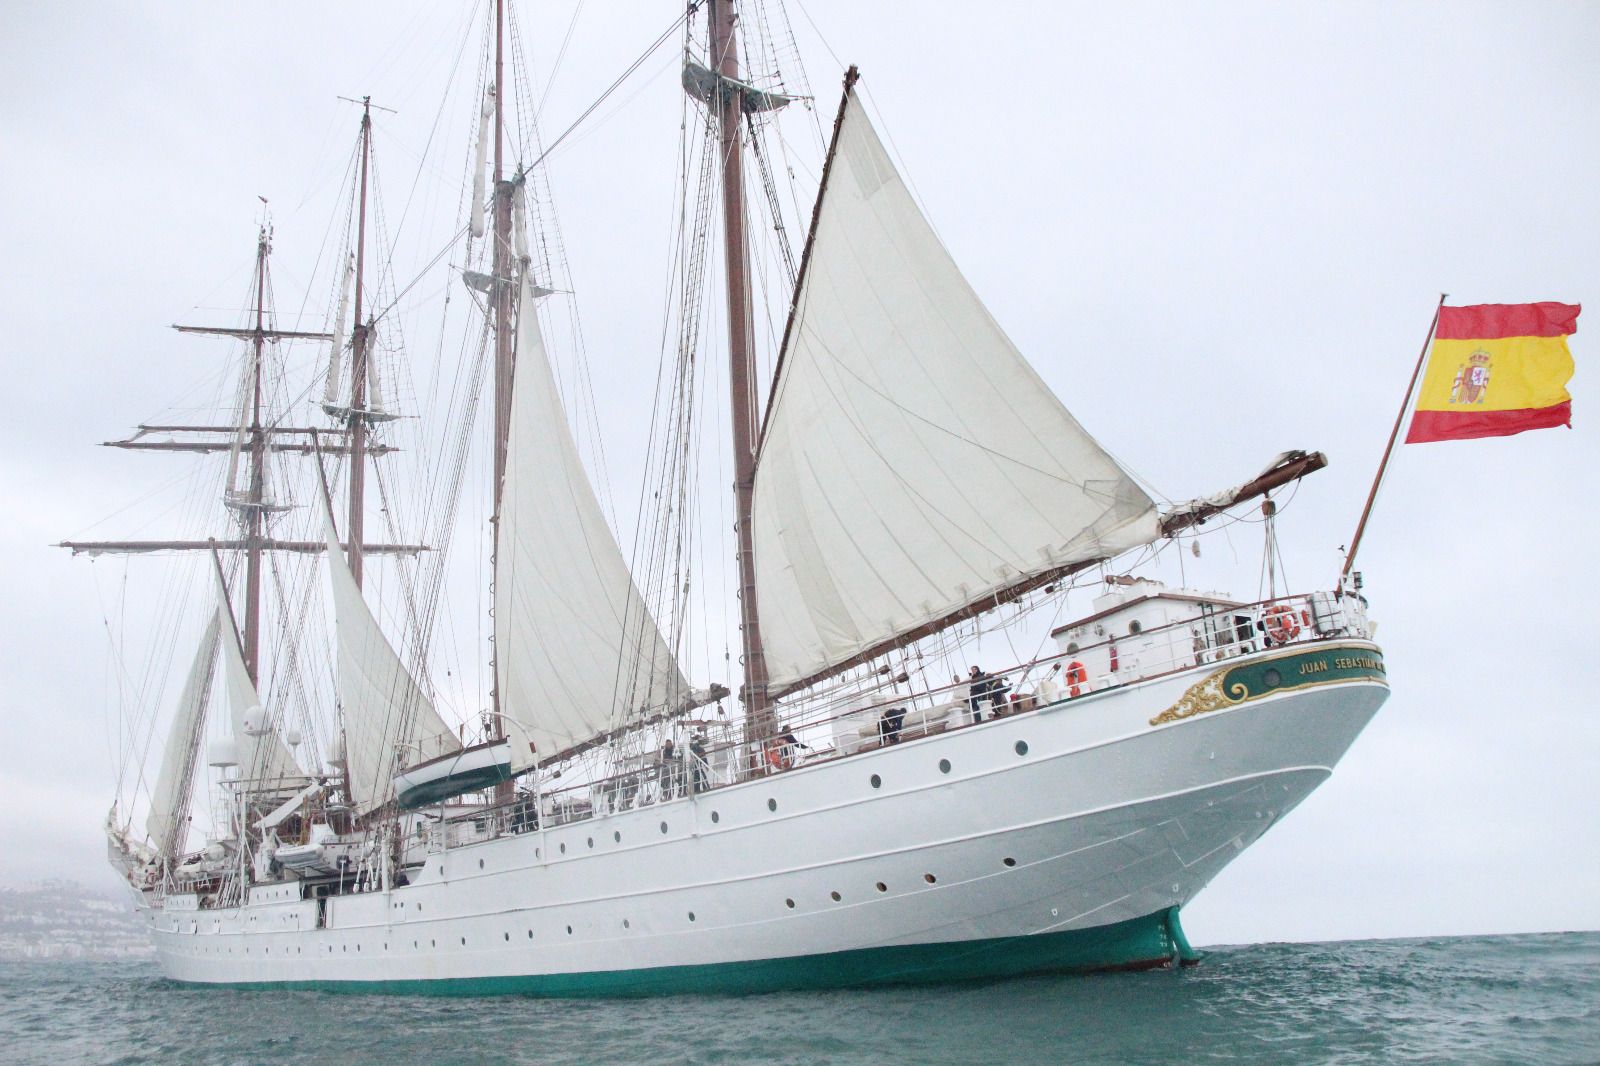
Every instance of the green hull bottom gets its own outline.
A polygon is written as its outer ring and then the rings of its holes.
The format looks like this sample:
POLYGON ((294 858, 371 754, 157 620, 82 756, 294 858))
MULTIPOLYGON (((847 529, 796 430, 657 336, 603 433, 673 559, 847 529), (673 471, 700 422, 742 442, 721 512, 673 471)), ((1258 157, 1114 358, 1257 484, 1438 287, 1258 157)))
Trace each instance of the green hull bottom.
POLYGON ((225 987, 255 989, 311 989, 348 993, 468 996, 515 995, 542 997, 629 997, 678 994, 749 993, 931 983, 1027 975, 1146 969, 1197 962, 1200 957, 1183 936, 1176 907, 1139 918, 1093 929, 947 943, 876 948, 754 961, 567 974, 377 981, 297 981, 231 983, 225 987))

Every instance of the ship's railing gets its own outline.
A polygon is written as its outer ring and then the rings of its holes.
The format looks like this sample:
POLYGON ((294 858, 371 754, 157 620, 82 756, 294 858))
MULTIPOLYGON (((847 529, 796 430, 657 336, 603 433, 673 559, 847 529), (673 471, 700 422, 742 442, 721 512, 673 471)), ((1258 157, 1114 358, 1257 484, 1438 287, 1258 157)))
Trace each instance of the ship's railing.
POLYGON ((1105 634, 1102 639, 972 679, 955 677, 947 684, 927 684, 886 668, 864 681, 779 707, 780 736, 751 751, 736 724, 706 724, 670 754, 655 751, 618 759, 603 773, 590 773, 577 783, 559 786, 549 779, 537 790, 524 785, 511 803, 484 806, 417 828, 428 854, 502 836, 548 829, 711 792, 757 775, 770 774, 967 727, 979 722, 1065 704, 1109 690, 1276 648, 1342 637, 1366 638, 1370 632, 1363 601, 1356 595, 1316 592, 1241 604, 1197 604, 1195 616, 1162 626, 1105 634))

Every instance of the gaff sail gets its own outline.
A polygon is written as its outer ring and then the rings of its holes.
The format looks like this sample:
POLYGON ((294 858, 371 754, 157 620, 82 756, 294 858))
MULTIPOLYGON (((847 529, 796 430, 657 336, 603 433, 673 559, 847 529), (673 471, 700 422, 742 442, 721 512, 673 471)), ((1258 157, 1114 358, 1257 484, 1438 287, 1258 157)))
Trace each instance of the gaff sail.
POLYGON ((391 799, 393 774, 400 766, 459 750, 461 745, 425 693, 418 686, 383 633, 353 577, 329 515, 324 510, 324 526, 337 636, 337 677, 344 730, 350 800, 363 815, 391 799))
POLYGON ((1159 536, 1155 503, 1069 413, 994 321, 920 211, 851 90, 846 93, 758 457, 753 509, 757 596, 766 662, 775 696, 950 619, 1042 574, 1118 553, 1159 536))
POLYGON ((220 616, 213 612, 200 640, 168 732, 159 774, 152 792, 146 823, 148 837, 162 857, 173 858, 183 849, 183 823, 188 813, 195 759, 214 676, 220 631, 220 616))
POLYGON ((496 553, 495 602, 496 676, 506 733, 511 739, 514 772, 621 726, 643 708, 657 709, 682 700, 689 690, 678 664, 639 592, 578 455, 540 332, 536 304, 538 291, 525 271, 520 283, 515 370, 496 553))
POLYGON ((246 666, 238 634, 219 569, 216 573, 224 681, 228 699, 231 732, 237 746, 238 773, 241 779, 271 782, 300 773, 291 753, 270 721, 246 666))

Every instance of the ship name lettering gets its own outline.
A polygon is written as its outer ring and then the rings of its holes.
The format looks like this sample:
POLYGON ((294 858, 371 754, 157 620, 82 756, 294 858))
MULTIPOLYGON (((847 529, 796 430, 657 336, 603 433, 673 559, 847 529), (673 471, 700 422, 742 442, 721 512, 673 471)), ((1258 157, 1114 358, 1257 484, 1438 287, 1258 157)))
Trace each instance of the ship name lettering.
POLYGON ((1301 675, 1307 675, 1327 671, 1330 665, 1324 660, 1315 660, 1301 663, 1299 671, 1301 675))
POLYGON ((1334 659, 1334 667, 1340 669, 1366 669, 1383 671, 1384 667, 1380 660, 1372 657, 1364 656, 1360 657, 1342 657, 1334 659))

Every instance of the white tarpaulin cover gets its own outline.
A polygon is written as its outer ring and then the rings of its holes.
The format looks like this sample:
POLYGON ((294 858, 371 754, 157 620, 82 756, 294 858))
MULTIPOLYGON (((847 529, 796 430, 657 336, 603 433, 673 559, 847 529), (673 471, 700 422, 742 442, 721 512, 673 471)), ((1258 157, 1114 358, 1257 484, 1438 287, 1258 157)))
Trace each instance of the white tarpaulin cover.
POLYGON ((373 810, 391 798, 393 776, 401 767, 428 757, 460 750, 459 741, 406 669, 379 626, 354 579, 327 512, 323 514, 335 618, 339 696, 344 728, 350 799, 361 814, 373 810))
POLYGON ((179 822, 183 815, 193 771, 193 758, 198 746, 198 734, 212 685, 220 627, 220 616, 213 612, 199 644, 169 729, 158 778, 152 792, 146 823, 148 837, 160 853, 170 858, 182 850, 183 836, 179 822))
POLYGON ((779 688, 993 595, 1025 578, 1069 563, 1109 556, 1157 537, 1155 504, 1086 432, 1016 350, 970 287, 909 194, 853 93, 846 107, 757 465, 753 520, 758 603, 769 678, 779 688))
POLYGON ((498 534, 495 591, 495 645, 500 704, 512 742, 513 770, 533 764, 530 742, 541 759, 621 725, 641 706, 656 709, 684 698, 688 688, 673 655, 639 593, 582 464, 566 418, 538 325, 535 288, 526 273, 520 285, 515 376, 498 534))

